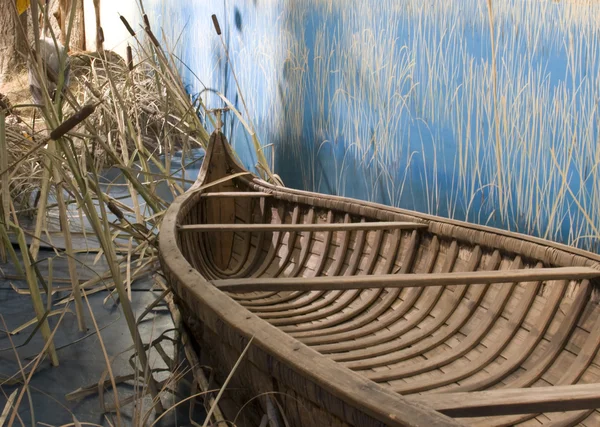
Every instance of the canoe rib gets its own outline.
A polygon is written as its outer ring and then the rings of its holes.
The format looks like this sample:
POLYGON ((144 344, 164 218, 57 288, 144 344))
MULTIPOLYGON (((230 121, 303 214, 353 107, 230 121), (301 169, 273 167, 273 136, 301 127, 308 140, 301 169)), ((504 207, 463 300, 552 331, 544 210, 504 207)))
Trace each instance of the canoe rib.
POLYGON ((451 273, 437 273, 425 274, 354 276, 347 277, 339 276, 330 276, 306 278, 258 278, 213 280, 212 283, 218 288, 224 291, 235 292, 270 291, 302 290, 306 291, 324 290, 420 287, 447 285, 483 284, 524 282, 568 279, 572 280, 589 279, 600 276, 600 270, 588 267, 560 267, 558 268, 521 269, 494 271, 482 271, 451 273))
POLYGON ((425 404, 447 415, 454 417, 475 417, 501 415, 572 411, 588 409, 594 409, 600 407, 600 384, 578 384, 576 385, 494 390, 490 391, 450 393, 431 395, 419 395, 408 399, 425 404))

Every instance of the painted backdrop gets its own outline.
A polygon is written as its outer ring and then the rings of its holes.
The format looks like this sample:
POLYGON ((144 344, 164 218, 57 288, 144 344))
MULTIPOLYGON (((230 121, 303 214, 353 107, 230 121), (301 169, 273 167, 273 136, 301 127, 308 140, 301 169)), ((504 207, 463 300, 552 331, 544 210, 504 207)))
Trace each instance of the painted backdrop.
MULTIPOLYGON (((219 15, 225 43, 252 120, 266 153, 287 186, 354 197, 533 234, 596 250, 600 215, 598 125, 600 6, 595 2, 518 0, 368 0, 354 1, 312 0, 233 0, 192 2, 153 0, 144 4, 155 26, 163 28, 164 38, 177 54, 191 96, 207 88, 221 91, 243 112, 241 99, 232 78, 232 68, 224 59, 225 50, 212 29, 211 13, 219 15)), ((250 167, 255 161, 249 136, 238 121, 226 118, 226 130, 242 160, 250 167)), ((205 90, 206 101, 212 108, 221 104, 205 90)))

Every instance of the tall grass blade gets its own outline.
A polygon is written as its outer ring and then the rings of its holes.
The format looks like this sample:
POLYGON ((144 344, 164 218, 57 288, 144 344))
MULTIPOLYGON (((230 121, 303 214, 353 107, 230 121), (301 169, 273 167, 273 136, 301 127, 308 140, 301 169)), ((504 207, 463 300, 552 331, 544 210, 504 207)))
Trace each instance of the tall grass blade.
POLYGON ((0 415, 0 427, 3 427, 7 419, 13 404, 16 398, 18 390, 18 388, 11 393, 11 394, 8 398, 6 403, 1 414, 0 415))
POLYGON ((27 283, 29 287, 32 304, 38 320, 41 324, 40 329, 43 338, 46 343, 47 353, 53 366, 58 366, 59 362, 51 336, 52 334, 46 316, 45 307, 38 287, 37 276, 30 257, 28 249, 23 231, 19 227, 16 231, 18 238, 18 242, 21 252, 27 283))

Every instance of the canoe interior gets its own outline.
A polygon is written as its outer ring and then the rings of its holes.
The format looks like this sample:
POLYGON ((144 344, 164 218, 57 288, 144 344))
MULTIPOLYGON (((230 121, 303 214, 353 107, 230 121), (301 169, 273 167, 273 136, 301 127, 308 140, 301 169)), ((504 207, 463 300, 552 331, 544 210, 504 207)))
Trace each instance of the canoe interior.
MULTIPOLYGON (((229 292, 230 297, 247 310, 329 359, 392 391, 424 403, 435 402, 436 394, 600 383, 600 309, 592 297, 595 280, 566 280, 525 282, 322 291, 229 292)), ((444 223, 437 228, 334 231, 190 231, 178 234, 178 245, 187 262, 208 281, 236 278, 257 278, 342 276, 474 272, 589 265, 597 267, 597 260, 528 242, 510 245, 502 235, 468 239, 468 232, 455 238, 444 223)), ((326 198, 279 193, 253 177, 241 176, 205 190, 206 197, 195 195, 178 224, 335 224, 379 221, 371 209, 349 209, 326 198), (247 197, 214 195, 220 192, 250 192, 247 197)), ((600 426, 600 414, 596 408, 564 412, 520 413, 509 415, 468 416, 458 410, 457 421, 470 425, 571 425, 600 426)), ((204 178, 204 182, 211 182, 233 171, 218 163, 204 178)), ((423 221, 419 218, 390 211, 384 220, 403 221, 423 221)))

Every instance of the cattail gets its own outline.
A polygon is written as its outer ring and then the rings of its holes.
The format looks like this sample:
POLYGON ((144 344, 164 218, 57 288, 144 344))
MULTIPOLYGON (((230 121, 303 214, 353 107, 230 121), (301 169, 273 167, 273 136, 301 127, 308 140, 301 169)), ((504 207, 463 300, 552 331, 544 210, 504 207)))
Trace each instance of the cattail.
POLYGON ((94 112, 96 105, 94 104, 88 104, 83 107, 77 112, 70 117, 50 133, 50 139, 55 140, 59 139, 88 117, 94 112))
POLYGON ((219 23, 216 15, 214 14, 213 13, 212 18, 213 24, 215 28, 217 35, 221 35, 221 31, 219 23))
POLYGON ((122 211, 117 206, 114 202, 109 200, 107 203, 108 210, 109 209, 119 220, 123 220, 124 219, 124 215, 122 211))
POLYGON ((128 43, 126 50, 127 62, 127 66, 129 70, 129 71, 133 71, 133 60, 132 49, 130 45, 128 43))
POLYGON ((135 36, 135 32, 134 31, 124 16, 121 15, 120 18, 127 30, 131 35, 131 36, 135 36))

